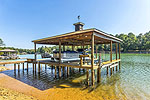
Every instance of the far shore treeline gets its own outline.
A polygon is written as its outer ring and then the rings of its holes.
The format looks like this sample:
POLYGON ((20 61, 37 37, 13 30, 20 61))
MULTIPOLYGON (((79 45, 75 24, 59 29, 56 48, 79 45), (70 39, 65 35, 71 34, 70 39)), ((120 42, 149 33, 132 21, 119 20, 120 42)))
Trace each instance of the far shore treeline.
MULTIPOLYGON (((149 52, 150 54, 150 31, 144 34, 142 34, 142 33, 136 36, 135 34, 131 32, 127 34, 116 34, 115 36, 118 38, 122 39, 123 41, 121 44, 121 52, 128 53, 132 52, 137 53, 142 53, 140 52, 144 53, 149 52)), ((17 50, 19 54, 34 54, 34 49, 23 49, 11 47, 5 47, 5 45, 2 39, 0 39, 0 50, 3 49, 10 49, 17 50)), ((44 52, 52 53, 54 49, 55 50, 58 50, 58 46, 54 46, 50 47, 42 46, 43 47, 39 47, 37 50, 37 53, 46 53, 44 52)), ((108 51, 110 50, 110 48, 109 44, 102 44, 98 45, 98 51, 103 51, 101 50, 108 51)), ((72 47, 70 46, 65 46, 65 50, 71 50, 72 47)), ((113 50, 115 50, 115 44, 113 44, 113 50)), ((89 48, 91 47, 85 46, 85 48, 89 48)), ((77 47, 80 48, 82 47, 77 47)))

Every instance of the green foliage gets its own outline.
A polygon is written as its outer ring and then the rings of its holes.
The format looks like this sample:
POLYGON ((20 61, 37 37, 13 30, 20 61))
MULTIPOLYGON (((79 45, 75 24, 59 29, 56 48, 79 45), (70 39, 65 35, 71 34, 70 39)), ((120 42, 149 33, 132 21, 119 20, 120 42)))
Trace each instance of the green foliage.
MULTIPOLYGON (((115 36, 118 38, 122 39, 123 41, 121 44, 121 48, 122 52, 126 52, 130 50, 150 50, 150 31, 144 34, 140 34, 136 36, 136 35, 130 32, 131 33, 125 34, 116 34, 115 36)), ((43 53, 48 52, 46 53, 51 53, 55 50, 59 50, 59 46, 46 47, 43 46, 37 49, 37 53, 43 53)), ((0 49, 9 49, 18 50, 18 52, 19 54, 24 53, 24 52, 28 54, 32 54, 34 53, 34 49, 20 49, 12 47, 0 47, 0 49)), ((98 45, 98 50, 102 50, 109 51, 110 49, 110 48, 109 44, 102 44, 98 45)), ((72 47, 70 46, 65 46, 65 50, 72 50, 72 47)), ((3 46, 4 44, 1 38, 0 40, 0 46, 3 46)), ((86 49, 91 47, 89 45, 84 47, 86 48, 86 49)), ((115 50, 115 44, 113 44, 113 50, 115 50)), ((78 46, 78 48, 81 48, 81 46, 78 46)), ((77 45, 75 48, 76 51, 77 47, 77 45)), ((62 49, 63 51, 63 46, 62 49)))
POLYGON ((0 37, 0 46, 6 45, 3 43, 3 41, 0 37))
POLYGON ((17 50, 18 52, 18 54, 26 53, 29 54, 34 54, 34 50, 32 49, 23 49, 11 47, 0 47, 0 50, 5 49, 17 50))
POLYGON ((121 47, 124 52, 125 52, 129 50, 150 50, 150 31, 146 33, 143 35, 144 34, 140 34, 136 36, 132 33, 127 34, 129 35, 124 34, 120 34, 119 36, 118 34, 115 36, 123 40, 122 44, 121 42, 121 47))

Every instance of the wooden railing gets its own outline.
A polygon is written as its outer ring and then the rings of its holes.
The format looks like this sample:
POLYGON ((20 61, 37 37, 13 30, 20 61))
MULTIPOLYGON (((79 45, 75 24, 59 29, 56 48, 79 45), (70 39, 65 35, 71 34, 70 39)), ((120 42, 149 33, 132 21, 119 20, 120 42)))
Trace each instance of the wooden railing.
POLYGON ((80 65, 82 68, 83 64, 83 60, 85 60, 85 57, 89 57, 89 55, 79 55, 80 61, 80 65))

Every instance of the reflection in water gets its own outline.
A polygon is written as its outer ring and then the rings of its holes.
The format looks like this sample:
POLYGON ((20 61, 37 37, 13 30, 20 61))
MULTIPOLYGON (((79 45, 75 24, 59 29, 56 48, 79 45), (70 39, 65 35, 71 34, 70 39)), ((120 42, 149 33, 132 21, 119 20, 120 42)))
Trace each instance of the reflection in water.
MULTIPOLYGON (((94 91, 90 91, 91 89, 90 87, 86 88, 84 87, 85 81, 84 83, 85 77, 83 69, 80 75, 78 72, 78 69, 74 70, 74 71, 70 69, 70 72, 72 75, 68 78, 65 74, 64 78, 58 79, 58 68, 57 71, 57 79, 55 79, 55 69, 56 68, 47 66, 45 70, 45 65, 41 68, 41 73, 38 73, 37 71, 33 73, 32 69, 32 65, 29 65, 29 71, 25 70, 23 71, 21 68, 20 72, 11 70, 2 72, 0 73, 4 73, 31 86, 32 86, 41 90, 46 90, 55 86, 58 88, 62 88, 63 87, 67 88, 74 87, 81 87, 81 90, 71 92, 78 92, 86 90, 89 90, 89 94, 92 98, 107 99, 137 99, 141 100, 150 99, 150 63, 149 61, 150 55, 136 55, 128 54, 130 55, 122 54, 121 57, 122 58, 121 65, 121 72, 117 72, 115 71, 112 76, 107 76, 106 71, 106 69, 102 69, 101 72, 101 81, 99 84, 95 84, 97 85, 94 91), (69 87, 63 85, 61 85, 66 83, 69 87), (76 74, 72 74, 75 72, 76 74)), ((65 73, 67 69, 65 67, 65 73)), ((22 68, 22 65, 19 67, 22 68)), ((26 69, 26 64, 25 67, 26 69)), ((109 72, 110 74, 110 69, 109 72)))

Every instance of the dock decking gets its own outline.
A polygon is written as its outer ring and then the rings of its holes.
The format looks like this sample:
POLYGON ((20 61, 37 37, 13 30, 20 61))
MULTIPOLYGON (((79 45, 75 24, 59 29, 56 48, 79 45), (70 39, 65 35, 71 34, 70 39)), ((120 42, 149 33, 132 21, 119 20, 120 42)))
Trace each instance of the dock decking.
MULTIPOLYGON (((63 77, 61 76, 65 74, 64 70, 65 66, 67 69, 66 73, 68 77, 69 73, 69 69, 70 67, 73 68, 78 68, 80 73, 80 69, 82 69, 86 70, 87 76, 87 83, 89 86, 89 70, 93 69, 92 68, 92 66, 90 65, 84 64, 81 66, 80 64, 74 63, 65 63, 67 62, 63 63, 53 62, 50 60, 41 59, 37 59, 37 61, 33 61, 35 60, 31 61, 33 62, 25 60, 23 61, 14 61, 0 62, 0 65, 10 64, 14 64, 14 72, 16 72, 16 68, 17 66, 15 65, 18 65, 18 73, 20 70, 20 64, 23 64, 23 68, 22 68, 24 72, 25 67, 24 64, 24 63, 28 63, 27 64, 26 68, 28 72, 28 64, 31 63, 33 64, 33 72, 37 72, 40 73, 41 65, 41 64, 48 65, 50 66, 48 67, 54 67, 55 69, 55 78, 57 75, 57 68, 60 68, 58 69, 59 71, 59 77, 63 77), (61 70, 62 67, 62 72, 61 70), (39 67, 36 67, 37 66, 39 67)), ((101 72, 101 69, 106 67, 107 69, 107 75, 109 75, 108 70, 109 67, 110 69, 110 75, 112 75, 112 70, 113 72, 112 67, 114 69, 116 66, 116 71, 118 70, 118 66, 117 68, 119 62, 122 60, 118 59, 116 60, 109 61, 103 62, 102 61, 101 66, 97 65, 94 65, 93 70, 97 70, 97 82, 99 82, 101 77, 100 78, 101 74, 100 76, 101 72)))

